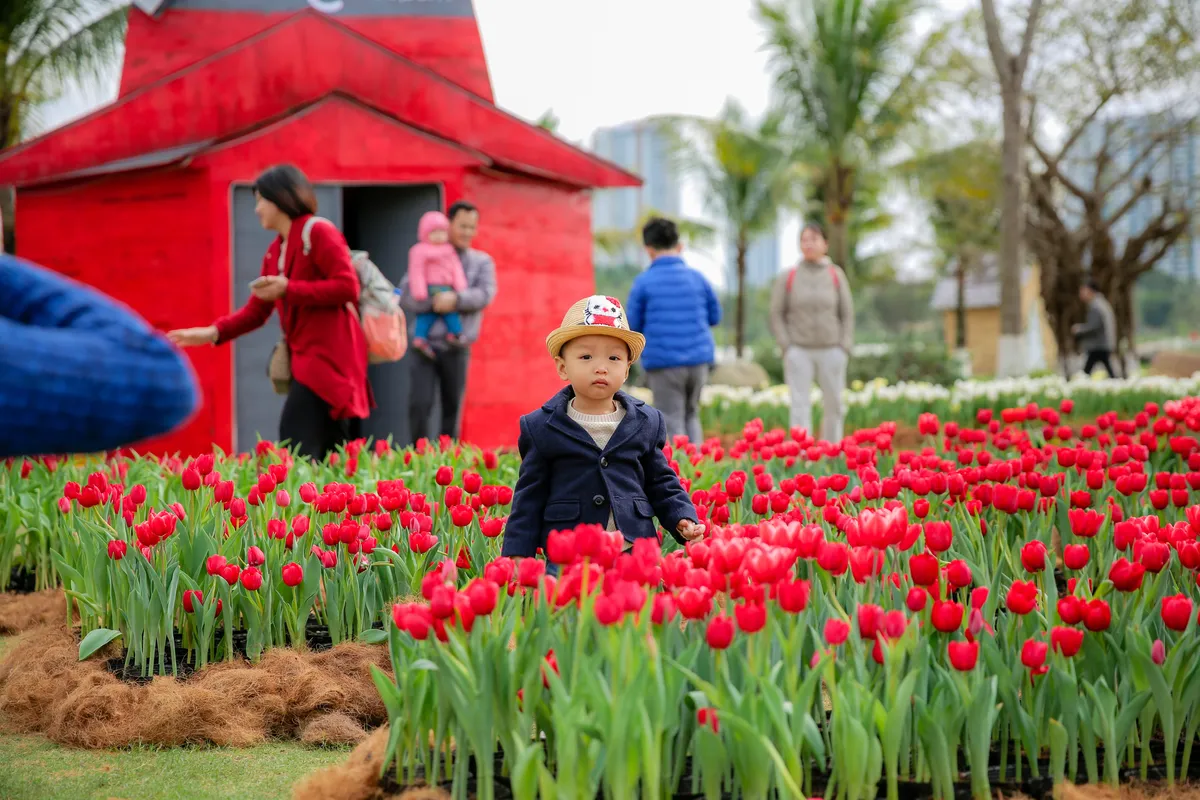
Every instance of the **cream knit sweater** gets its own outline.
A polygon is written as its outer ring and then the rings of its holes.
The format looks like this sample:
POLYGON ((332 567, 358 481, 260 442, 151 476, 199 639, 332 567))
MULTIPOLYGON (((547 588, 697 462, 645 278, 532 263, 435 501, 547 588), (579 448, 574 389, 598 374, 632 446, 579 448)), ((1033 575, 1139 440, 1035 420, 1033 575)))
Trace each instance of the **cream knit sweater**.
MULTIPOLYGON (((568 406, 568 416, 583 428, 588 433, 599 448, 603 450, 616 431, 626 414, 625 408, 617 402, 615 411, 608 414, 598 415, 583 414, 577 411, 573 399, 568 406)), ((610 509, 610 516, 607 529, 611 531, 616 530, 615 519, 610 509)))

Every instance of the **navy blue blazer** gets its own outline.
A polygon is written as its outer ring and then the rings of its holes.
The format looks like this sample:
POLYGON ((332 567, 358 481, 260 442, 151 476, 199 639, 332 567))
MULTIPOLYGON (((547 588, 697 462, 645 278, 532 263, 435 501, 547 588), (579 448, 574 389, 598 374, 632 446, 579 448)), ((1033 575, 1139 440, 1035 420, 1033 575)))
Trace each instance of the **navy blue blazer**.
POLYGON ((682 543, 676 528, 681 520, 697 521, 695 508, 665 456, 666 428, 661 412, 620 391, 614 398, 624 406, 626 414, 607 446, 602 451, 587 432, 567 415, 567 407, 575 392, 568 386, 539 409, 521 418, 518 445, 522 461, 503 541, 502 556, 531 557, 545 544, 550 531, 569 530, 581 524, 607 525, 611 511, 619 529, 627 540, 658 537, 654 517, 682 543))

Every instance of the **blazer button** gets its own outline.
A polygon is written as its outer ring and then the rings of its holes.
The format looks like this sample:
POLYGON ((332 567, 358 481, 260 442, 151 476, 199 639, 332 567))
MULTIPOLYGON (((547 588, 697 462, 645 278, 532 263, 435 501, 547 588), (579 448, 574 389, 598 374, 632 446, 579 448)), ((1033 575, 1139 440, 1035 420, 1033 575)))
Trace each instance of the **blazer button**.
POLYGON ((605 505, 605 497, 602 495, 596 495, 593 499, 594 505, 598 507, 605 505))
POLYGON ((606 457, 602 457, 600 460, 600 466, 603 468, 607 468, 608 465, 608 461, 606 457))

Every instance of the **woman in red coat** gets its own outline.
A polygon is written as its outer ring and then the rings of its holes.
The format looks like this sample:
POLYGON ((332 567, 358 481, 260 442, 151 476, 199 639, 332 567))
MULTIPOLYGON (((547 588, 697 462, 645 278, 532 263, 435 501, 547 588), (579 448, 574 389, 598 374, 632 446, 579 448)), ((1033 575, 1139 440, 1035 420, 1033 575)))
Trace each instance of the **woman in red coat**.
POLYGON ((316 198, 308 178, 293 165, 272 166, 255 181, 256 213, 262 226, 279 234, 265 254, 261 276, 252 285, 252 296, 244 307, 209 326, 172 331, 167 336, 181 346, 224 343, 261 327, 277 308, 290 358, 292 380, 280 420, 280 440, 289 442, 301 455, 321 460, 342 444, 361 435, 361 424, 375 404, 367 377, 367 345, 356 314, 360 288, 347 243, 333 224, 317 223, 310 228, 311 250, 305 254, 301 233, 307 219, 317 211, 316 198))

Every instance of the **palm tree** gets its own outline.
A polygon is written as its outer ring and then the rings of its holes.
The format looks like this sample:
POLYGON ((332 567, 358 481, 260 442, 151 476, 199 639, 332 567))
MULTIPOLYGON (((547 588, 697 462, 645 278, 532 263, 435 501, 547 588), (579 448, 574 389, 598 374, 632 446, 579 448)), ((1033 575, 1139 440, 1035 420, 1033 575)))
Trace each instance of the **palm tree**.
POLYGON ((795 206, 800 182, 795 150, 782 139, 783 115, 771 112, 758 122, 751 121, 742 107, 730 98, 716 119, 676 118, 666 124, 673 139, 673 150, 683 173, 698 179, 712 213, 724 220, 732 237, 736 253, 737 291, 735 322, 735 346, 738 357, 742 357, 745 341, 745 291, 746 255, 751 243, 759 236, 775 230, 781 210, 795 206))
MULTIPOLYGON (((114 62, 123 47, 126 27, 126 5, 108 0, 1 0, 0 5, 0 150, 15 145, 30 133, 37 120, 38 107, 60 96, 69 82, 93 79, 114 62)), ((13 216, 13 195, 10 187, 0 188, 0 211, 4 217, 6 249, 11 250, 11 228, 13 216)))
POLYGON ((933 88, 928 70, 945 37, 941 31, 930 35, 914 54, 907 39, 909 25, 921 0, 757 0, 757 12, 765 30, 777 92, 789 111, 795 134, 804 144, 804 161, 817 167, 831 256, 842 267, 852 262, 848 229, 862 166, 875 165, 889 152, 897 137, 927 103, 933 88), (899 62, 910 67, 900 75, 892 67, 899 62))

